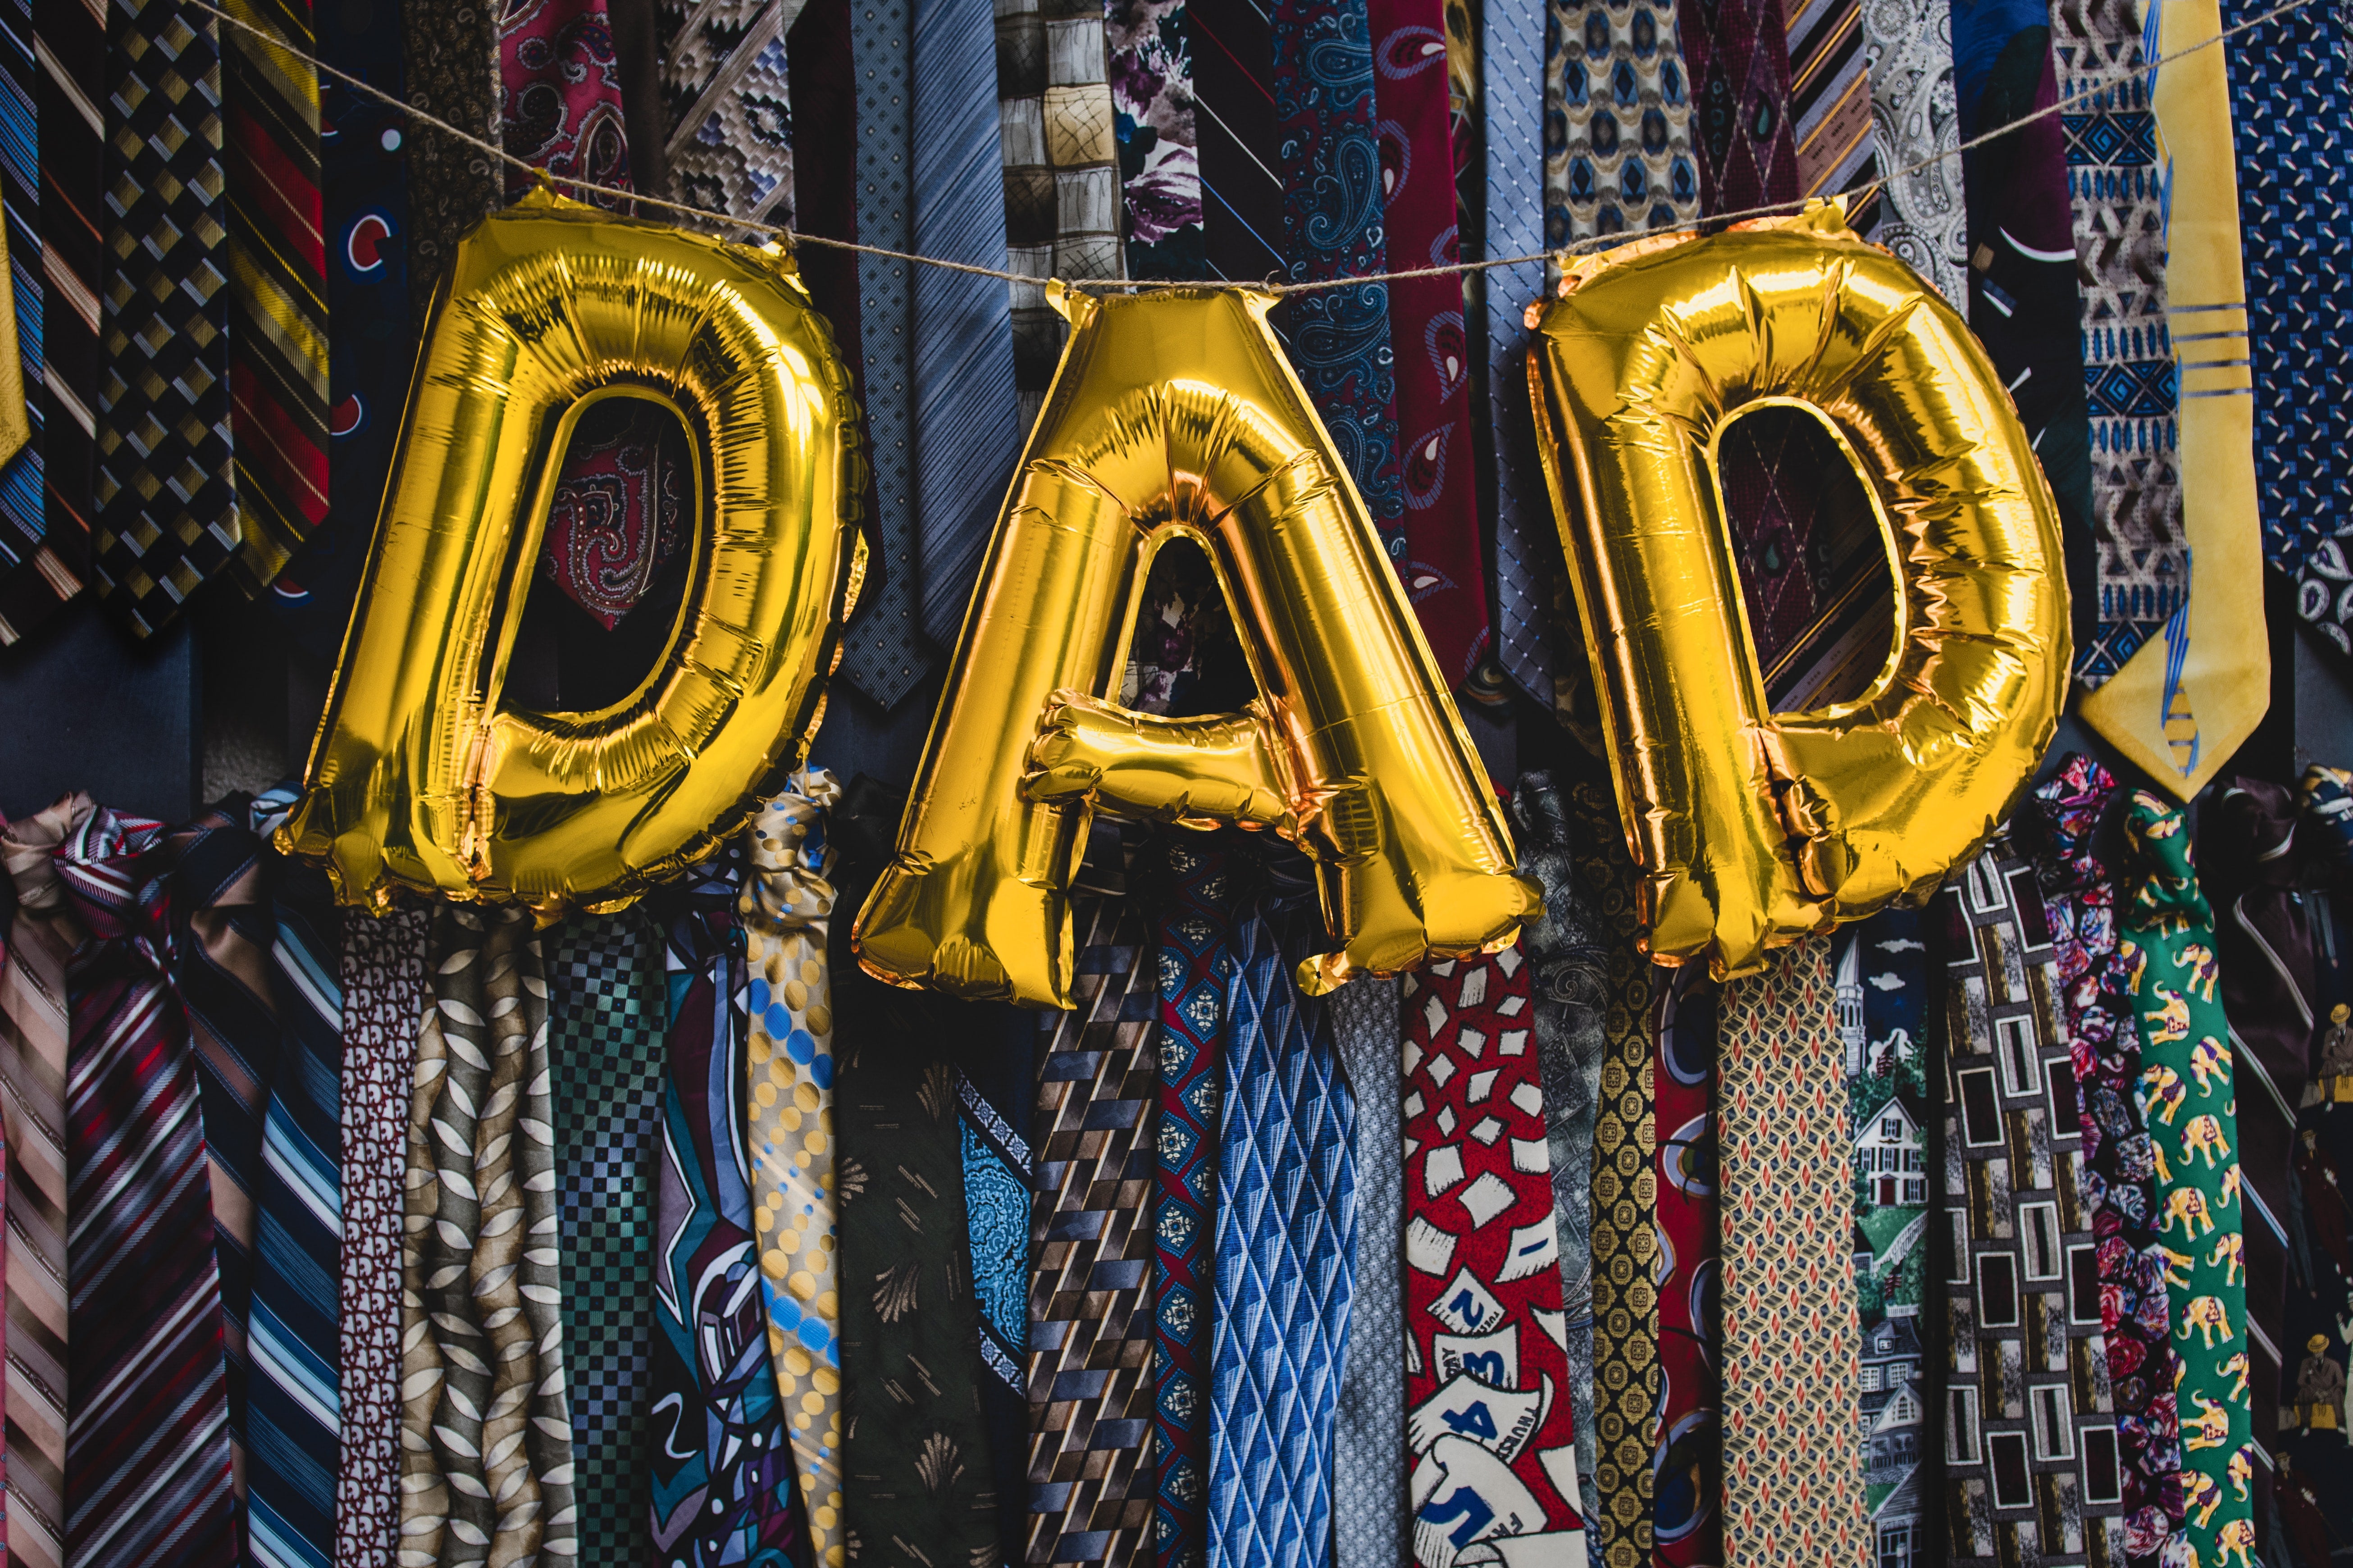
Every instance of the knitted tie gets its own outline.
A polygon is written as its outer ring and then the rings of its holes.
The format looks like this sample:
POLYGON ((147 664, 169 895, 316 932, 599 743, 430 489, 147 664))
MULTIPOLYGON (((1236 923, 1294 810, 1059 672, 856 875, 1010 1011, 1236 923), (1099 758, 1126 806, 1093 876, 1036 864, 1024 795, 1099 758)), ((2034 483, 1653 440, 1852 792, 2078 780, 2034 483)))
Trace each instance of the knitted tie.
POLYGON ((749 1027, 743 1092, 769 1348, 790 1431, 815 1563, 820 1568, 842 1568, 846 1554, 841 1489, 842 1436, 835 1168, 833 1020, 825 961, 828 922, 834 900, 824 815, 840 793, 830 773, 816 770, 797 773, 786 792, 765 803, 747 829, 748 868, 737 903, 744 941, 749 1027))
POLYGON ((667 1010, 659 939, 641 912, 578 917, 547 940, 550 994, 550 1056, 562 1235, 562 1310, 582 1554, 585 1561, 643 1561, 651 1548, 636 1475, 647 1432, 647 1378, 653 1280, 651 1194, 661 1126, 662 1054, 667 1010))
POLYGON ((1529 965, 1516 944, 1494 955, 1443 962, 1406 976, 1403 998, 1409 1442, 1415 1562, 1422 1568, 1448 1568, 1471 1547, 1498 1538, 1525 1538, 1514 1550, 1536 1561, 1574 1561, 1585 1552, 1565 1343, 1567 1335, 1540 1062, 1534 1046, 1529 965))
POLYGON ((575 1542, 571 1431, 562 1370, 558 1230, 546 1041, 546 990, 539 945, 528 910, 448 905, 438 913, 427 955, 432 1003, 417 1038, 405 1218, 401 1550, 444 1564, 522 1563, 544 1551, 568 1555, 575 1542))
POLYGON ((1654 1561, 1667 1568, 1711 1568, 1724 1562, 1723 1431, 1719 1141, 1712 1093, 1717 1058, 1719 989, 1701 966, 1671 970, 1658 987, 1654 1080, 1656 1140, 1660 1398, 1652 1512, 1654 1561))
POLYGON ((1332 996, 1334 1040, 1355 1101, 1357 1231, 1347 1349, 1340 1386, 1333 1461, 1333 1524, 1335 1568, 1390 1568, 1411 1556, 1409 1518, 1406 1496, 1396 1482, 1405 1465, 1404 1353, 1399 1248, 1404 1225, 1398 1105, 1401 1098, 1399 982, 1366 978, 1353 982, 1332 996))
POLYGON ((343 1233, 339 1295, 342 1446, 332 1506, 337 1568, 391 1568, 399 1521, 399 1462, 404 1190, 417 1046, 426 1003, 424 963, 428 921, 423 910, 402 910, 377 919, 356 915, 346 920, 339 975, 345 1004, 341 1100, 343 1233))
POLYGON ((232 1494, 228 1405, 199 1089, 186 1027, 168 984, 171 945, 164 875, 168 851, 162 826, 97 808, 83 816, 56 853, 57 874, 89 937, 68 967, 70 1024, 66 1132, 71 1306, 70 1409, 65 1471, 66 1552, 69 1563, 143 1567, 236 1563, 240 1554, 232 1494))

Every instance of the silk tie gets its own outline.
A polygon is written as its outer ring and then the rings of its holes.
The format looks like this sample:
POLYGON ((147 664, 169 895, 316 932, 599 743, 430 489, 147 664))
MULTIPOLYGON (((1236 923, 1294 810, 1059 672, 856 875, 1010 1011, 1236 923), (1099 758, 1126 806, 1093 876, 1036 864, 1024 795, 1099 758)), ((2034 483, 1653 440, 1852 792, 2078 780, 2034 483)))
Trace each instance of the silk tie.
POLYGON ((1859 234, 1872 234, 1877 227, 1877 184, 1880 174, 1860 0, 1789 0, 1784 16, 1789 70, 1789 115, 1799 195, 1827 199, 1841 193, 1856 193, 1848 218, 1859 234))
MULTIPOLYGON (((939 649, 955 649, 993 527, 1003 479, 1010 473, 1024 435, 1017 426, 1010 299, 1000 280, 923 267, 913 275, 914 497, 922 630, 939 649)), ((979 0, 913 0, 913 89, 914 109, 913 248, 921 255, 1003 269, 1007 254, 1002 162, 989 7, 979 0)))
POLYGON ((370 917, 354 914, 346 920, 339 971, 345 1008, 341 1090, 343 1267, 338 1277, 339 1357, 342 1441, 334 1501, 334 1568, 391 1568, 399 1525, 404 1189, 417 1046, 427 1001, 424 963, 428 921, 422 910, 370 917))
POLYGON ((2181 799, 2193 797, 2251 734, 2270 703, 2270 648, 2262 597, 2263 538, 2254 458, 2254 398, 2226 65, 2216 50, 2193 46, 2221 32, 2219 7, 2210 0, 2183 0, 2153 12, 2149 33, 2157 58, 2181 55, 2154 69, 2151 100, 2167 199, 2166 321, 2179 377, 2181 465, 2200 480, 2183 491, 2183 605, 2168 617, 2162 637, 2147 645, 2082 705, 2085 722, 2181 799), (2192 566, 2200 595, 2191 608, 2192 566))
POLYGON ((1876 242, 1884 245, 1957 310, 1966 300, 1967 213, 1961 194, 1955 118, 1934 106, 1953 92, 1950 0, 1906 0, 1901 6, 1865 6, 1862 20, 1879 154, 1890 179, 1880 194, 1876 242))
POLYGON ((2291 1238, 2286 1342, 2297 1365, 2293 1385, 2280 1390, 2278 1469, 2273 1490, 2298 1563, 2326 1559, 2331 1536, 2346 1529, 2353 1503, 2322 1480, 2348 1451, 2347 1366, 2349 1352, 2341 1325, 2353 1320, 2353 1202, 2348 1202, 2346 1172, 2353 1163, 2353 904, 2347 899, 2340 806, 2348 798, 2337 771, 2313 765, 2300 783, 2299 841, 2310 872, 2302 900, 2314 963, 2312 1072, 2299 1103, 2287 1215, 2291 1238))
POLYGON ((744 950, 732 909, 742 874, 740 850, 730 848, 723 862, 663 892, 670 997, 659 1174, 654 1200, 655 1317, 647 1394, 649 1436, 646 1449, 653 1547, 661 1563, 703 1568, 750 1563, 803 1562, 804 1525, 785 1410, 768 1347, 741 1118, 747 1028, 744 950))
POLYGON ((1155 1184, 1152 1127, 1156 1094, 1154 965, 1145 961, 1144 930, 1129 901, 1095 879, 1073 899, 1075 1008, 1056 1017, 1038 1068, 1028 1382, 1030 1408, 1029 1564, 1137 1563, 1151 1540, 1155 1481, 1150 1455, 1152 1326, 1147 1283, 1154 1236, 1145 1218, 1155 1184))
POLYGON ((815 1564, 841 1568, 847 1552, 841 1488, 842 1436, 832 1008, 825 963, 827 926, 834 903, 825 814, 840 794, 831 773, 817 769, 797 773, 786 792, 765 803, 747 829, 748 868, 737 905, 744 940, 749 1031, 742 1080, 769 1350, 790 1433, 815 1564))
POLYGON ((6 1543, 11 1563, 29 1568, 62 1568, 69 1384, 67 1088, 69 1058, 68 970, 73 952, 88 939, 57 878, 53 854, 92 810, 88 797, 77 795, 9 826, 0 838, 0 855, 15 892, 5 962, 0 964, 0 1114, 5 1114, 6 1168, 6 1543))
MULTIPOLYGON (((619 68, 611 24, 604 0, 505 0, 499 20, 499 62, 502 143, 508 152, 543 171, 627 189, 633 188, 619 68)), ((514 201, 532 187, 532 175, 510 164, 504 168, 506 198, 514 201)), ((615 198, 596 197, 600 205, 615 198)))
POLYGON ((1700 0, 1679 0, 1678 37, 1694 95, 1694 143, 1698 153, 1701 212, 1711 216, 1796 199, 1799 172, 1788 118, 1788 61, 1782 0, 1737 0, 1710 6, 1700 0))
POLYGON ((1139 279, 1180 281, 1205 279, 1208 273, 1190 28, 1187 7, 1126 1, 1105 6, 1105 54, 1116 124, 1124 220, 1124 234, 1130 275, 1139 279))
POLYGON ((1587 0, 1551 0, 1546 64, 1546 244, 1555 247, 1591 237, 1687 223, 1699 216, 1699 177, 1692 143, 1692 100, 1672 5, 1655 5, 1614 7, 1587 0))
POLYGON ((647 1386, 653 1284, 651 1185, 656 1171, 661 1122, 662 1053, 667 1009, 659 939, 641 913, 578 917, 549 939, 550 1058, 562 1234, 562 1309, 582 1559, 588 1562, 643 1563, 651 1552, 637 1469, 647 1441, 647 1386))
MULTIPOLYGON (((407 0, 403 12, 404 75, 409 104, 495 146, 502 145, 499 68, 499 8, 484 0, 407 0)), ((407 272, 413 320, 426 317, 439 277, 453 260, 456 244, 481 217, 499 205, 503 184, 499 167, 488 154, 412 121, 406 130, 409 233, 407 272)))
POLYGON ((1274 279, 1283 272, 1283 193, 1273 153, 1280 142, 1271 85, 1272 53, 1266 12, 1241 0, 1187 0, 1186 23, 1192 48, 1197 135, 1203 202, 1203 239, 1209 276, 1237 281, 1274 279))
POLYGON ((1803 1559, 1847 1562, 1861 1555, 1866 1542, 1859 1431, 1856 1314, 1850 1234, 1852 1164, 1826 938, 1816 937, 1777 953, 1761 973, 1731 985, 1720 1016, 1718 1086, 1722 1193, 1725 1568, 1803 1559))
MULTIPOLYGON (((1441 277, 1396 279, 1388 284, 1406 552, 1397 564, 1418 619, 1449 683, 1459 684, 1487 650, 1488 622, 1478 538, 1474 449, 1471 428, 1471 369, 1459 279, 1441 277)), ((1401 271, 1460 260, 1449 127, 1446 52, 1441 0, 1372 0, 1370 8, 1380 141, 1386 268, 1401 271)))
POLYGON ((67 1091, 69 1270, 72 1301, 66 1489, 66 1555, 71 1563, 149 1568, 233 1564, 239 1560, 218 1276, 214 1265, 200 1093, 185 1022, 169 986, 168 847, 163 826, 99 807, 81 816, 55 856, 58 876, 90 940, 76 951, 68 972, 70 1035, 67 1091))
POLYGON ((1401 1314, 1400 1247, 1404 1226, 1399 1123, 1401 1031, 1398 981, 1365 978, 1350 983, 1331 998, 1335 1042, 1355 1105, 1357 1234, 1346 1352, 1339 1390, 1333 1465, 1333 1524, 1335 1568, 1394 1568, 1412 1556, 1406 1495, 1396 1483, 1405 1466, 1404 1348, 1407 1342, 1401 1314))
POLYGON ((1199 1568, 1206 1560, 1211 1420, 1210 1355, 1215 1283, 1210 1259, 1219 1204, 1219 1110, 1230 985, 1235 969, 1233 912, 1241 869, 1223 847, 1189 842, 1190 834, 1170 839, 1166 846, 1166 891, 1155 918, 1159 1033, 1154 1265, 1154 1426, 1156 1461, 1155 1561, 1165 1568, 1199 1568))
POLYGON ((134 635, 143 638, 171 623, 188 596, 235 557, 244 539, 232 469, 228 263, 223 190, 220 58, 213 19, 171 0, 126 0, 110 14, 108 67, 109 93, 128 110, 109 141, 105 177, 109 215, 95 483, 94 566, 99 590, 134 635))
POLYGON ((2242 1239, 2245 1226, 2228 1023, 2216 993, 2212 916, 2191 862, 2187 817, 2146 790, 2134 792, 2124 823, 2127 853, 2119 953, 2130 977, 2143 1065, 2134 1089, 2158 1168, 2158 1236, 2176 1360, 2174 1384, 2182 1444, 2183 1526, 2174 1539, 2208 1562, 2257 1546, 2255 1511, 2242 1479, 2257 1473, 2262 1455, 2252 1445, 2246 1302, 2242 1239))
POLYGON ((797 0, 772 0, 744 16, 725 8, 700 5, 662 8, 678 16, 675 36, 669 38, 661 67, 664 102, 668 110, 669 139, 665 153, 671 200, 759 221, 788 221, 795 216, 797 179, 790 135, 792 96, 785 37, 804 7, 797 0))
POLYGON ((1347 1350, 1356 1231, 1354 1099, 1340 1067, 1328 1009, 1301 996, 1291 965, 1309 952, 1314 894, 1303 872, 1270 865, 1257 908, 1236 931, 1219 1129, 1208 1560, 1212 1564, 1332 1560, 1332 1488, 1339 1389, 1347 1350))
POLYGON ((1529 1562, 1577 1561, 1586 1551, 1567 1383, 1567 1338, 1540 1064, 1533 1047, 1530 969, 1517 944, 1492 956, 1441 962, 1406 976, 1403 996, 1409 1437, 1414 1557, 1420 1568, 1445 1568, 1486 1542, 1515 1541, 1509 1550, 1529 1562))
POLYGON ((14 16, 18 37, 0 64, 6 91, 0 102, 0 130, 6 141, 0 152, 0 204, 13 295, 9 309, 29 438, 0 468, 0 647, 37 624, 61 599, 59 586, 38 569, 47 531, 45 514, 43 432, 47 402, 43 387, 44 251, 39 224, 41 180, 37 100, 40 72, 27 7, 14 16))
POLYGON ((404 1269, 401 1556, 445 1564, 525 1563, 542 1552, 569 1556, 576 1542, 571 1431, 562 1374, 561 1283, 546 1041, 546 988, 539 943, 527 910, 448 906, 438 912, 427 956, 432 999, 417 1039, 406 1179, 404 1269))
POLYGON ((1664 1568, 1702 1568, 1725 1562, 1720 1142, 1713 1087, 1717 1058, 1720 987, 1697 965, 1672 970, 1658 988, 1654 1074, 1658 1192, 1660 1403, 1652 1511, 1654 1560, 1664 1568))

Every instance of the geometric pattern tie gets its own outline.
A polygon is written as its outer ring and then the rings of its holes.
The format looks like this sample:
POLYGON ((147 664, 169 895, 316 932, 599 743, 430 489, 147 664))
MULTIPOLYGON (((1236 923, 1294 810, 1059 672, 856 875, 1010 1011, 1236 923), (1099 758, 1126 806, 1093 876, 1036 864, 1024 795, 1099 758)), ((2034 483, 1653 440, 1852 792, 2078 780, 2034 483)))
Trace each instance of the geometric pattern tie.
POLYGON ((1546 245, 1557 247, 1603 235, 1669 226, 1699 216, 1699 184, 1692 142, 1693 110, 1672 5, 1652 0, 1612 6, 1594 0, 1550 0, 1552 25, 1545 75, 1548 134, 1546 163, 1546 245))
POLYGON ((105 370, 99 389, 94 568, 101 594, 136 637, 146 637, 174 620, 185 599, 237 555, 242 542, 232 462, 228 260, 224 223, 220 60, 214 19, 168 0, 118 0, 110 28, 108 86, 122 117, 111 128, 107 154, 108 268, 103 286, 105 370))
POLYGON ((1335 1046, 1350 1085, 1356 1113, 1356 1156, 1358 1232, 1345 1358, 1339 1392, 1333 1466, 1335 1568, 1394 1568, 1411 1554, 1407 1498, 1396 1481, 1405 1465, 1404 1352, 1399 1251, 1404 1224, 1398 1103, 1401 1098, 1399 981, 1366 978, 1349 984, 1331 998, 1335 1046))
POLYGON ((1725 1568, 1800 1560, 1845 1563, 1861 1560, 1866 1541, 1857 1403, 1857 1326, 1851 1249, 1852 1160, 1826 937, 1815 936, 1771 955, 1763 973, 1727 985, 1720 1020, 1718 1084, 1721 1123, 1725 1568))
POLYGON ((744 16, 742 10, 664 3, 660 9, 665 43, 660 66, 663 105, 667 110, 669 197, 675 201, 756 221, 791 221, 796 209, 786 36, 803 8, 802 0, 773 0, 744 16))
POLYGON ((220 1308, 197 1079, 184 1017, 167 982, 169 945, 162 825, 122 816, 102 806, 90 813, 57 853, 59 875, 90 940, 76 952, 68 974, 71 1023, 67 1133, 71 1312, 69 1430, 66 1468, 67 1553, 70 1563, 127 1568, 227 1566, 239 1559, 220 1308))
POLYGON ((1788 118, 1789 70, 1783 0, 1731 0, 1712 5, 1704 0, 1679 0, 1677 35, 1694 104, 1693 132, 1698 164, 1701 214, 1709 216, 1795 199, 1799 194, 1798 167, 1788 118))

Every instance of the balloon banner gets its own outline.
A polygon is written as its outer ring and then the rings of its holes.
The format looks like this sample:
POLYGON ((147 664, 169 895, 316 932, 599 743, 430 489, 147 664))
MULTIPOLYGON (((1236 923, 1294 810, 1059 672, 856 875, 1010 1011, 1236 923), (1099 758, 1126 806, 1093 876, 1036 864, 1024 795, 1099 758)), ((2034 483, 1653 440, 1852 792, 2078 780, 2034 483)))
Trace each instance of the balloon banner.
POLYGON ((1654 959, 1705 960, 1718 976, 1755 973, 1769 949, 1902 900, 1921 900, 2000 824, 2054 731, 2071 661, 2057 508, 2009 396, 1970 330, 1929 287, 1888 254, 1852 237, 1837 205, 1818 205, 1800 216, 1740 225, 1715 238, 1652 237, 1569 265, 1557 299, 1529 310, 1541 342, 1529 364, 1543 454, 1598 687, 1624 826, 1642 877, 1637 907, 1654 959), (1715 457, 1725 427, 1743 413, 1778 405, 1822 420, 1861 478, 1884 537, 1897 587, 1894 638, 1873 685, 1855 700, 1798 715, 1768 712, 1724 510, 1715 457))
POLYGON ((1050 290, 1074 331, 997 524, 891 864, 869 899, 854 932, 863 966, 883 979, 974 997, 1069 1007, 1073 949, 1066 898, 1094 812, 1205 827, 1233 824, 1295 839, 1315 861, 1326 924, 1339 949, 1302 964, 1301 983, 1313 991, 1508 942, 1540 895, 1517 876, 1503 814, 1362 501, 1265 321, 1271 297, 1232 290, 1167 290, 1139 298, 1100 298, 1050 290), (1244 713, 1183 721, 1137 713, 1111 703, 1153 558, 1179 537, 1203 548, 1222 584, 1261 695, 1244 713))
POLYGON ((610 909, 715 848, 746 819, 768 779, 800 763, 822 710, 822 692, 865 562, 858 530, 863 479, 855 401, 830 332, 781 248, 739 247, 667 226, 625 220, 541 190, 485 220, 461 244, 436 296, 392 479, 297 812, 277 837, 281 849, 325 860, 343 901, 385 906, 393 884, 455 898, 610 909), (564 454, 583 411, 614 396, 649 398, 681 417, 694 455, 695 524, 689 586, 665 655, 635 693, 595 713, 537 713, 503 708, 500 692, 564 454))

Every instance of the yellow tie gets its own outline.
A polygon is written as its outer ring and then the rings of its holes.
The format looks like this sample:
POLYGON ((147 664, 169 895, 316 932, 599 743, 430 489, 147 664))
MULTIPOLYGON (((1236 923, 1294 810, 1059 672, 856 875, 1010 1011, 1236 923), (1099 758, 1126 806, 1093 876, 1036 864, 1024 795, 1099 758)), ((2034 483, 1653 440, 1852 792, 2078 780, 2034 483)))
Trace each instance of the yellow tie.
POLYGON ((814 770, 795 773, 786 792, 765 804, 748 828, 750 866, 737 906, 744 928, 750 1026, 745 1106, 753 1164, 753 1194, 772 1358, 792 1441, 817 1568, 842 1568, 845 1559, 840 1487, 841 1427, 832 1112, 832 1018, 826 965, 827 924, 835 897, 823 815, 839 794, 831 773, 814 770))
MULTIPOLYGON (((2152 71, 2160 169, 2168 192, 2167 314, 2179 371, 2179 453, 2189 595, 2158 637, 2144 645, 2114 679, 2084 700, 2082 716, 2099 734, 2185 802, 2194 795, 2254 729, 2269 705, 2269 656, 2263 593, 2263 551, 2253 452, 2253 404, 2225 49, 2207 47, 2152 71)), ((2147 0, 2145 53, 2157 59, 2211 40, 2221 31, 2218 0, 2147 0)))

